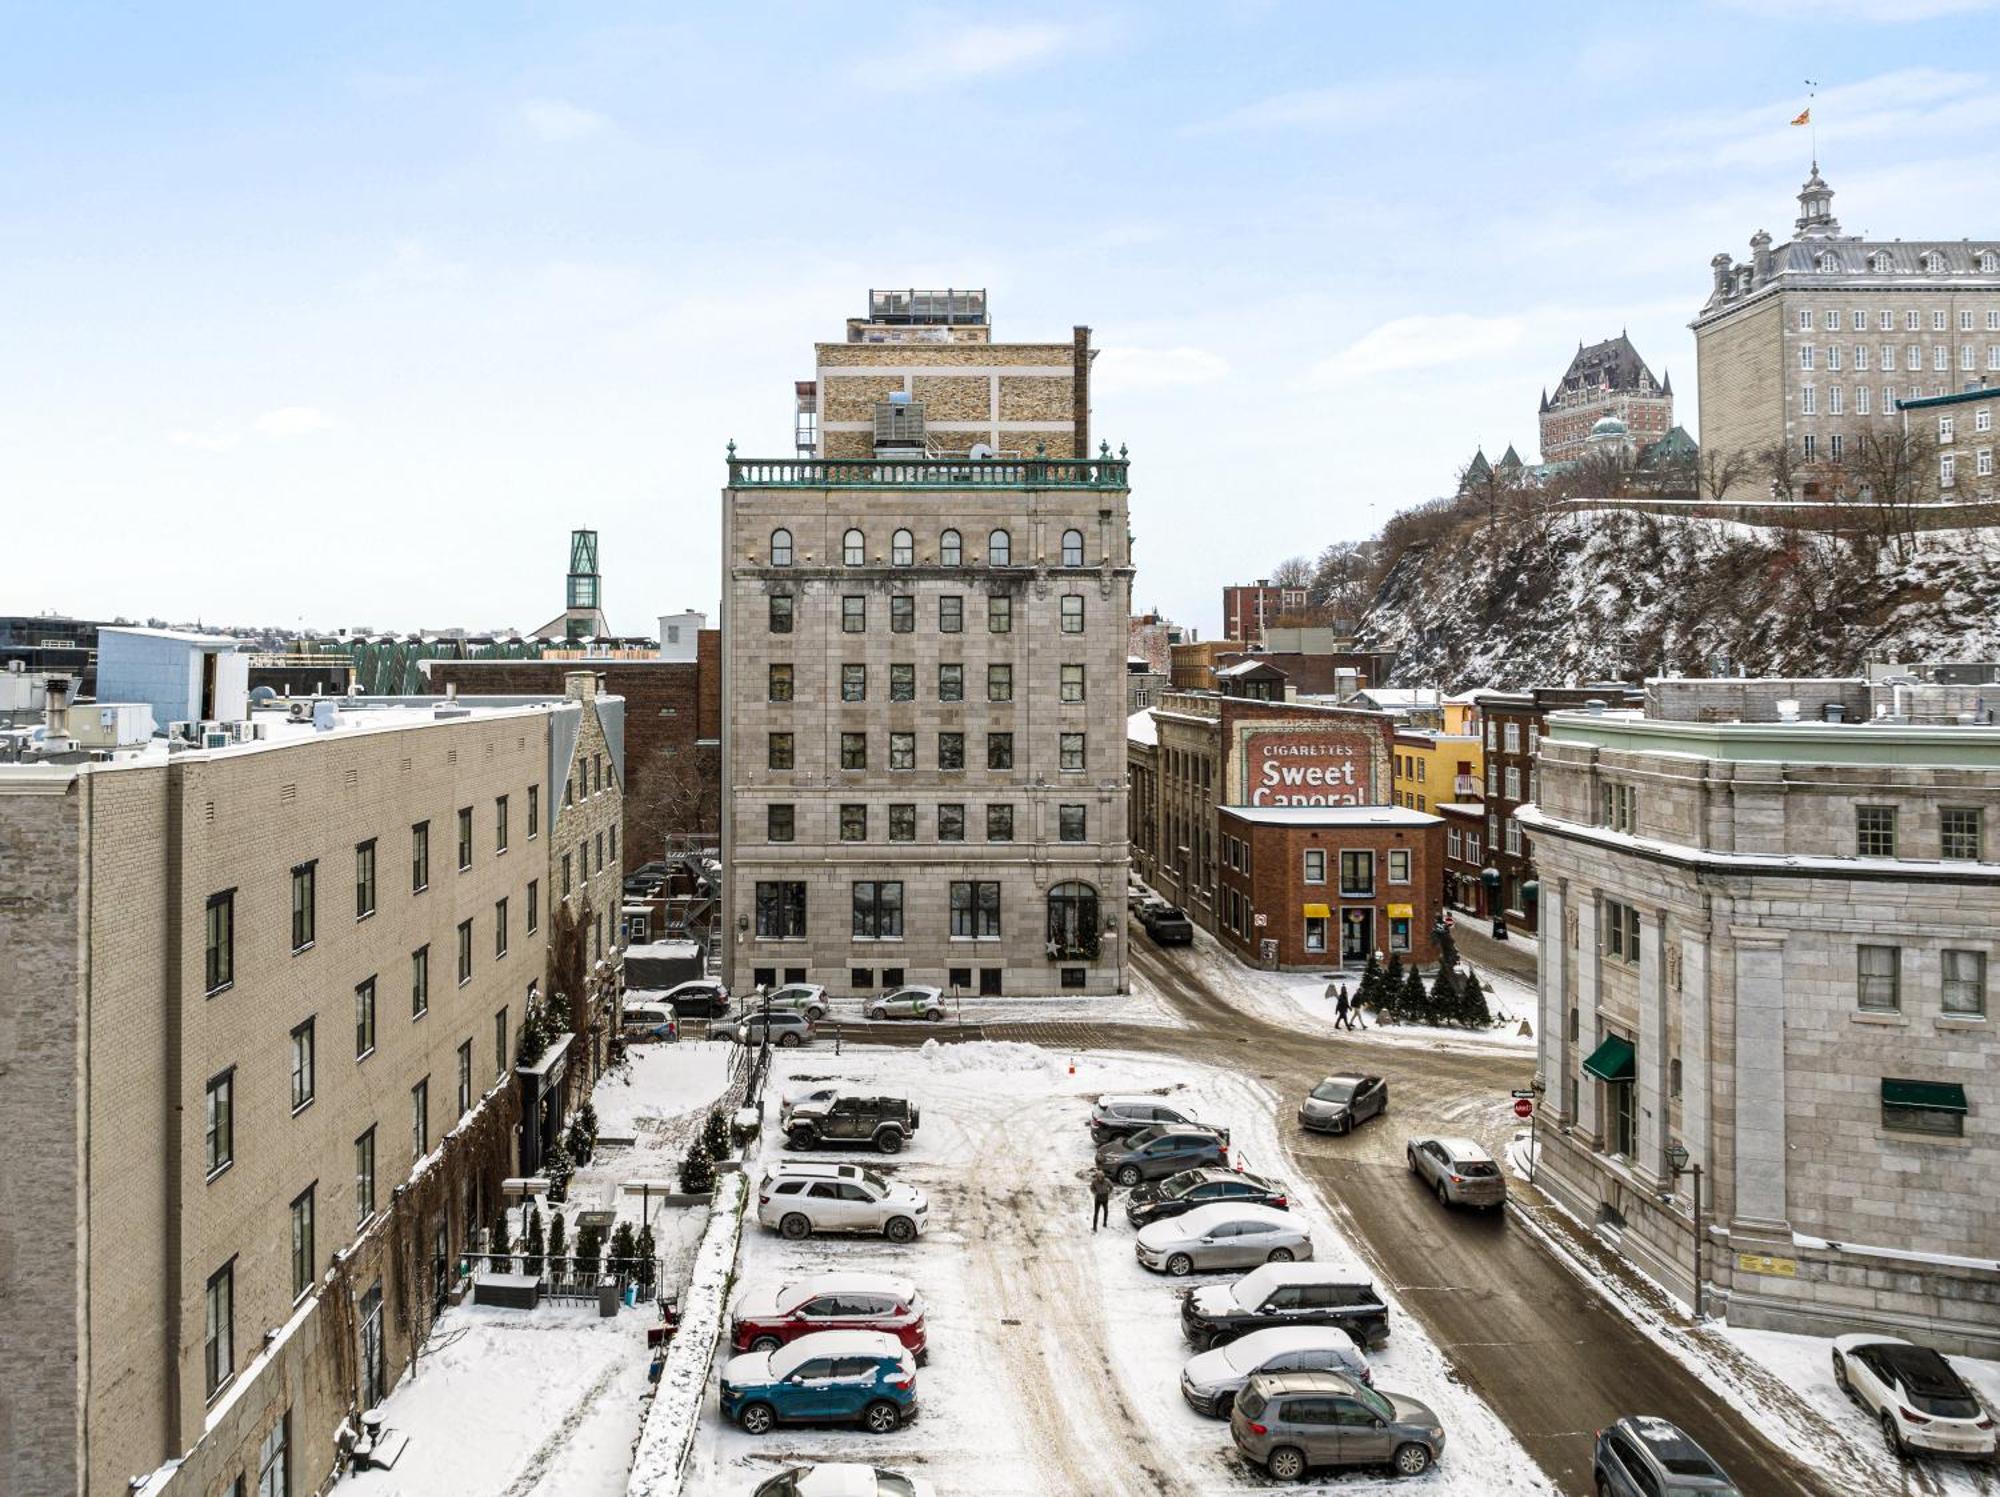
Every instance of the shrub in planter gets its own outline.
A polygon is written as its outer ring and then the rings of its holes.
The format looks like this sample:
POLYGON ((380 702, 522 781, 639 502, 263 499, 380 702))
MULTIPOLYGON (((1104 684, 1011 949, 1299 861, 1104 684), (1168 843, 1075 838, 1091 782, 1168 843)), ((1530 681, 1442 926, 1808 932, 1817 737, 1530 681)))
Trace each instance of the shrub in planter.
POLYGON ((650 1293, 654 1284, 657 1268, 657 1245, 651 1228, 648 1224, 640 1228, 634 1243, 634 1274, 642 1293, 650 1293))
POLYGON ((527 1227, 523 1240, 523 1268, 526 1273, 539 1277, 543 1269, 545 1247, 542 1218, 538 1206, 531 1205, 528 1209, 527 1227))
POLYGON ((698 1138, 691 1143, 679 1167, 679 1180, 682 1191, 691 1194, 709 1193, 714 1189, 715 1179, 714 1161, 703 1140, 698 1138))
POLYGON ((584 1226, 578 1231, 574 1254, 574 1265, 577 1277, 584 1280, 595 1279, 598 1274, 605 1233, 599 1226, 584 1226))
POLYGON ((609 1256, 606 1266, 607 1272, 629 1274, 634 1273, 635 1239, 633 1229, 629 1222, 620 1222, 611 1235, 609 1247, 609 1256))
POLYGON ((720 1110, 711 1110, 707 1115, 701 1136, 703 1144, 713 1160, 726 1157, 730 1150, 729 1130, 727 1122, 720 1110))
POLYGON ((552 1269, 565 1254, 567 1243, 567 1225, 562 1211, 552 1211, 548 1236, 548 1252, 552 1269))

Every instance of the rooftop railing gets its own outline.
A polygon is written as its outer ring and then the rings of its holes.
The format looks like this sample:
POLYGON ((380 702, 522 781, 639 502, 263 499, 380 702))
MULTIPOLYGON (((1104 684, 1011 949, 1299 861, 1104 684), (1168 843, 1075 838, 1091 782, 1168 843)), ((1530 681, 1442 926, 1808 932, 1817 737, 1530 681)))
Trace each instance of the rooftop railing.
POLYGON ((731 443, 727 462, 730 488, 922 488, 1128 489, 1128 459, 1124 448, 1114 457, 1105 443, 1095 459, 1052 458, 1040 455, 1015 459, 912 458, 902 459, 738 458, 731 443))

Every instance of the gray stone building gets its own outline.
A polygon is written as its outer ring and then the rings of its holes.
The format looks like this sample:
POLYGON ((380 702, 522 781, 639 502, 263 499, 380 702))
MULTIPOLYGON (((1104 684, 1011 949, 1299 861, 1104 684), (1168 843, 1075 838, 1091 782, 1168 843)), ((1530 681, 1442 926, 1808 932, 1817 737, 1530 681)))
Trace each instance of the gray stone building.
POLYGON ((1546 1087, 1540 1182, 1636 1263, 1687 1300, 1695 1295, 1694 1165, 1702 1169, 1702 1305, 1737 1324, 1827 1335, 1867 1328, 1988 1356, 2000 1348, 2000 1209, 1982 1183, 2000 1169, 2000 1089, 1989 986, 2000 930, 2000 731, 1962 688, 1836 681, 1650 682, 1644 712, 1563 711, 1549 715, 1539 744, 1537 800, 1518 813, 1534 840, 1541 884, 1539 1073, 1546 1087))

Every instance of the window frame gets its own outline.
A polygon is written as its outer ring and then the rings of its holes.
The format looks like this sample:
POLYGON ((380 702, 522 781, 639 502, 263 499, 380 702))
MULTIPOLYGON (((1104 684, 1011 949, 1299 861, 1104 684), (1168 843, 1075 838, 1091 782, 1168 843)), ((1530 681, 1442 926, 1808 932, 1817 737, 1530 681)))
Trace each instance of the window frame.
POLYGON ((292 924, 291 931, 293 955, 310 949, 316 944, 316 875, 317 859, 294 865, 291 871, 292 924))
POLYGON ((423 1018, 429 1010, 429 944, 425 943, 411 952, 411 1017, 413 1021, 423 1018))
POLYGON ((233 1086, 236 1067, 231 1065, 211 1076, 204 1085, 204 1136, 205 1180, 211 1182, 232 1168, 234 1161, 234 1123, 233 1086))
POLYGON ((236 1376, 234 1361, 234 1269, 237 1259, 233 1256, 207 1278, 204 1294, 204 1332, 202 1345, 205 1403, 213 1404, 217 1397, 232 1384, 236 1376))
POLYGON ((794 543, 792 532, 787 527, 779 527, 770 533, 768 553, 769 564, 775 567, 788 567, 793 565, 794 543))
POLYGON ((289 1203, 289 1256, 293 1284, 292 1300, 295 1305, 313 1290, 317 1282, 316 1251, 316 1193, 317 1183, 316 1179, 289 1203))
POLYGON ((308 1017, 292 1027, 289 1034, 288 1065, 291 1104, 290 1111, 294 1117, 311 1105, 316 1098, 316 1014, 308 1017))
POLYGON ((233 987, 234 951, 234 887, 208 895, 205 908, 204 951, 205 995, 212 996, 233 987))

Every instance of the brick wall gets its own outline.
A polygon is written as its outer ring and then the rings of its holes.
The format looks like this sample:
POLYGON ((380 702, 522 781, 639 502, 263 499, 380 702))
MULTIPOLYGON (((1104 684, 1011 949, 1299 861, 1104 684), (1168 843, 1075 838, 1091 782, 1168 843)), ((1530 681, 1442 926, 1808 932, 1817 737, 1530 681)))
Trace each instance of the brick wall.
POLYGON ((1391 950, 1390 907, 1410 906, 1410 947, 1401 953, 1404 963, 1434 964, 1438 957, 1430 929, 1439 917, 1444 827, 1436 820, 1413 827, 1274 825, 1248 821, 1225 813, 1219 819, 1220 836, 1248 846, 1248 871, 1222 860, 1221 884, 1248 902, 1247 916, 1232 929, 1225 916, 1216 933, 1248 963, 1260 961, 1260 940, 1277 940, 1280 968, 1327 968, 1341 962, 1340 934, 1350 911, 1368 911, 1373 950, 1391 950), (1340 853, 1369 851, 1374 857, 1374 893, 1367 897, 1344 897, 1340 892, 1340 853), (1327 905, 1326 950, 1314 951, 1307 946, 1306 905, 1327 905), (1326 856, 1325 880, 1309 884, 1306 877, 1306 850, 1322 850, 1326 856), (1409 853, 1409 878, 1400 882, 1389 882, 1389 855, 1392 849, 1409 853), (1259 928, 1254 917, 1262 914, 1266 923, 1259 928))

